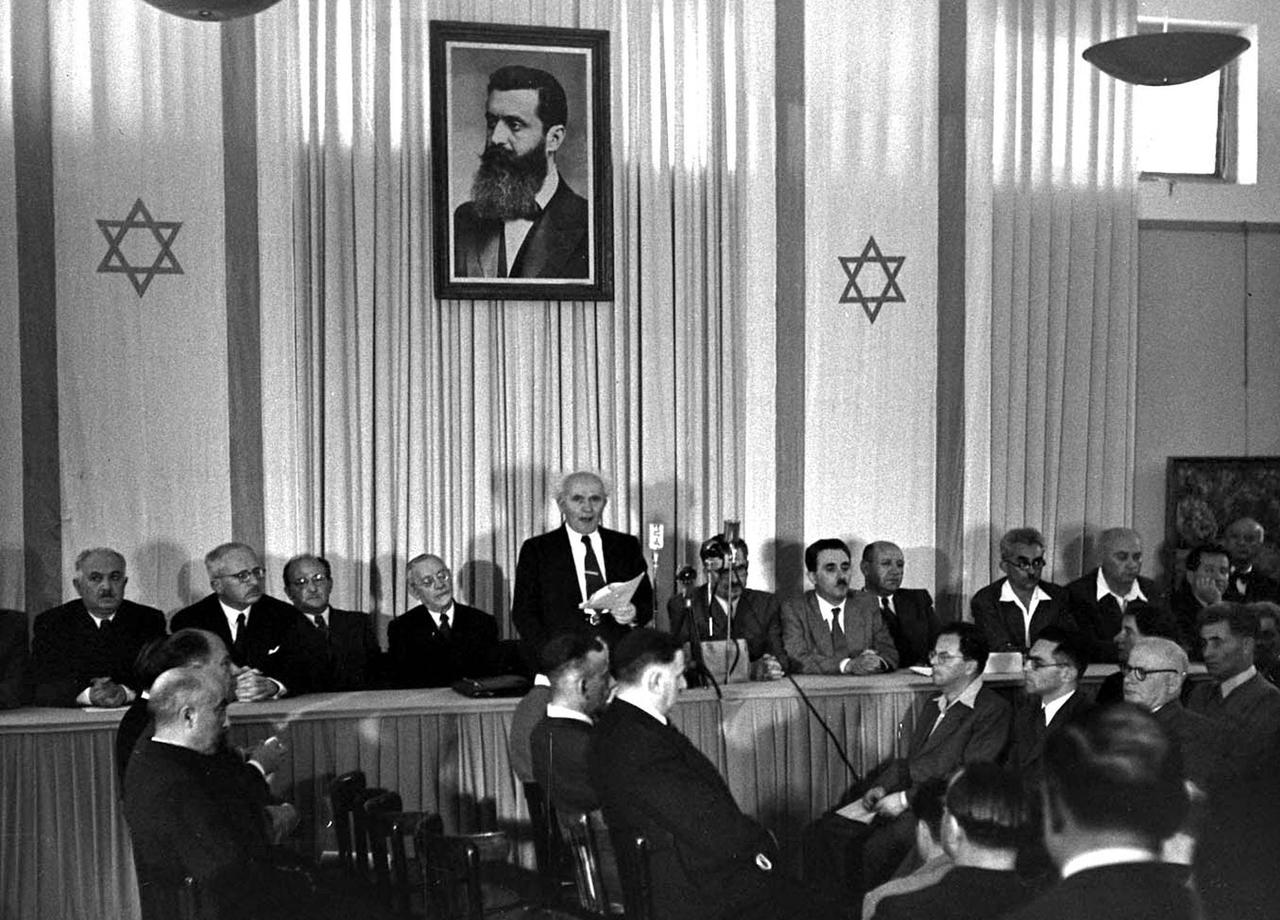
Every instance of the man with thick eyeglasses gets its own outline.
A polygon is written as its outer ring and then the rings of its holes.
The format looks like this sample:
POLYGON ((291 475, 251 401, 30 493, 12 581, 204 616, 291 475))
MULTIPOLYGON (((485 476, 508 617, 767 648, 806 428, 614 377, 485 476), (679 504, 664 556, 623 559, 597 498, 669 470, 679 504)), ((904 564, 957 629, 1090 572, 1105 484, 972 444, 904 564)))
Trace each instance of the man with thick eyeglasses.
POLYGON ((749 561, 747 543, 738 537, 730 547, 723 534, 716 534, 703 543, 699 553, 707 573, 707 584, 673 595, 667 603, 671 634, 683 643, 709 640, 746 639, 750 662, 750 677, 754 680, 774 680, 784 677, 786 657, 783 647, 780 603, 775 593, 746 588, 749 561))
POLYGON ((389 655, 393 686, 404 688, 449 686, 463 677, 476 678, 488 676, 497 670, 498 634, 496 620, 488 613, 455 601, 452 574, 440 556, 421 554, 408 563, 406 579, 409 592, 420 604, 392 621, 388 629, 389 655))
POLYGON ((229 649, 235 669, 235 699, 244 702, 277 698, 306 683, 297 647, 296 612, 291 606, 265 593, 265 572, 258 552, 244 543, 229 541, 207 552, 204 562, 213 593, 174 614, 170 626, 172 633, 185 628, 204 629, 217 635, 229 649))
POLYGON ((342 610, 331 607, 330 598, 333 586, 332 569, 327 559, 313 554, 301 554, 290 559, 284 566, 283 575, 286 593, 299 614, 295 622, 302 672, 307 685, 294 691, 350 691, 368 689, 378 685, 381 667, 381 652, 375 633, 373 619, 363 612, 342 610))
POLYGON ((1024 652, 1030 648, 1042 630, 1051 624, 1073 631, 1077 626, 1069 611, 1065 589, 1058 585, 1043 581, 1040 576, 1046 564, 1044 537, 1034 528, 1023 527, 1008 530, 1000 540, 1000 568, 1006 575, 975 593, 970 604, 973 622, 982 629, 992 652, 1016 651, 1024 652))
POLYGON ((941 629, 929 657, 932 683, 941 693, 918 713, 909 714, 899 727, 900 749, 905 748, 907 756, 893 760, 866 784, 861 797, 811 823, 804 833, 805 880, 823 887, 829 895, 858 906, 864 893, 887 880, 913 846, 916 820, 910 808, 915 789, 925 780, 948 777, 958 766, 979 761, 1001 762, 1009 741, 1013 707, 996 691, 983 685, 982 674, 990 652, 981 630, 969 623, 953 623, 941 629))
POLYGON ((1064 725, 1081 717, 1092 708, 1092 702, 1077 689, 1088 665, 1087 649, 1080 636, 1050 625, 1041 632, 1024 658, 1023 673, 1026 697, 1016 712, 1010 765, 1018 769, 1027 779, 1038 779, 1041 773, 1043 753, 1047 739, 1064 725))

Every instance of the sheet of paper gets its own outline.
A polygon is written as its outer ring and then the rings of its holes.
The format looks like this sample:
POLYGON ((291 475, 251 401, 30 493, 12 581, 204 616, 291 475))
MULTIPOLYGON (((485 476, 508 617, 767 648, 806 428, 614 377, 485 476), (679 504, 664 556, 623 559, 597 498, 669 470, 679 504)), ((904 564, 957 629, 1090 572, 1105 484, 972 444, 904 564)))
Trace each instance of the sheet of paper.
POLYGON ((590 599, 580 604, 580 609, 606 611, 629 604, 644 574, 642 574, 624 582, 613 582, 606 585, 593 594, 590 599))
POLYGON ((862 823, 869 824, 875 819, 875 812, 863 806, 861 798, 860 798, 837 810, 836 814, 842 817, 862 823))
POLYGON ((922 676, 932 676, 932 668, 928 666, 915 665, 908 668, 912 672, 922 676))

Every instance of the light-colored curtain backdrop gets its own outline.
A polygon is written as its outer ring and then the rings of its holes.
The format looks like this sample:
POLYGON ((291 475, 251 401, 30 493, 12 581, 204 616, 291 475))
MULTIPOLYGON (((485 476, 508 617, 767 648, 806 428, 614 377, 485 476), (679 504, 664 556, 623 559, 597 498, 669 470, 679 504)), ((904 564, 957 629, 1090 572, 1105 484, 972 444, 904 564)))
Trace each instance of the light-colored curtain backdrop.
POLYGON ((988 582, 998 560, 997 540, 1005 529, 1025 525, 1041 528, 1050 544, 1045 579, 1064 582, 1081 574, 1086 540, 1098 529, 1131 521, 1135 390, 1137 231, 1129 120, 1130 88, 1100 73, 1080 57, 1091 44, 1135 31, 1136 3, 1130 0, 981 0, 969 3, 968 68, 968 312, 966 343, 966 583, 971 590, 988 582))
POLYGON ((335 603, 398 614, 407 608, 402 567, 416 552, 435 551, 456 569, 460 596, 506 619, 520 541, 559 522, 551 496, 561 473, 580 467, 599 468, 616 485, 605 522, 636 535, 650 519, 667 524, 664 581, 676 556, 741 506, 744 445, 741 323, 748 310, 772 309, 773 272, 738 268, 771 259, 773 248, 773 9, 771 3, 675 2, 524 3, 296 0, 257 19, 266 521, 267 548, 272 555, 316 548, 335 564, 335 603), (431 18, 610 30, 615 291, 613 303, 437 301, 432 292, 428 24, 431 18))
POLYGON ((0 418, 5 419, 6 435, 0 439, 0 506, 6 510, 0 517, 0 606, 22 609, 25 601, 23 509, 24 505, 21 416, 22 409, 17 251, 17 211, 15 197, 13 82, 13 51, 11 42, 12 0, 0 0, 0 189, 6 190, 0 212, 0 418))

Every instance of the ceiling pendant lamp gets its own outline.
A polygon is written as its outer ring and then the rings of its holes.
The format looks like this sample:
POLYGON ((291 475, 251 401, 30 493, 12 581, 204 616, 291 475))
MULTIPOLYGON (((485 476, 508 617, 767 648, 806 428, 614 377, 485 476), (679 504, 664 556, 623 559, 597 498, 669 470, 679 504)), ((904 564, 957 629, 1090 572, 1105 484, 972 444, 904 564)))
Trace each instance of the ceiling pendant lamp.
POLYGON ((1094 45, 1083 52, 1084 59, 1110 76, 1127 83, 1152 86, 1164 86, 1185 83, 1207 76, 1225 66, 1250 47, 1249 40, 1237 34, 1221 32, 1180 30, 1141 34, 1114 39, 1094 45))
POLYGON ((196 21, 217 22, 254 15, 274 5, 279 0, 143 0, 148 4, 164 12, 196 21))

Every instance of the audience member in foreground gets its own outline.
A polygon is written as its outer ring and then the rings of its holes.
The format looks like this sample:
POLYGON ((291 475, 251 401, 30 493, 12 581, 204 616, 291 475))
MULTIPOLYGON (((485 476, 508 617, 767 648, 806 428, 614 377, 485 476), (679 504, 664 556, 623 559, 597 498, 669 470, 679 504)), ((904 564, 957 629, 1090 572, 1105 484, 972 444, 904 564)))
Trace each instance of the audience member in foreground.
POLYGON ((262 812, 217 765, 217 753, 224 745, 228 688, 220 673, 208 668, 180 668, 167 671, 152 684, 150 708, 155 720, 155 733, 133 756, 125 785, 125 812, 132 836, 143 920, 168 920, 179 915, 177 896, 185 876, 194 878, 200 899, 217 917, 316 918, 318 903, 305 876, 273 862, 262 812))
POLYGON ((1070 630, 1076 625, 1070 615, 1065 589, 1057 585, 1042 581, 1040 576, 1046 564, 1044 537, 1034 528, 1017 528, 1005 532, 1000 541, 1000 567, 1006 576, 977 591, 970 601, 972 621, 983 631, 991 652, 1028 651, 1042 629, 1052 624, 1070 630))
POLYGON ((132 668, 139 651, 150 640, 165 635, 164 615, 158 610, 128 601, 124 596, 127 581, 125 557, 112 549, 98 548, 82 551, 76 559, 73 582, 80 598, 41 613, 34 622, 31 654, 35 684, 34 699, 35 705, 117 707, 130 703, 140 689, 132 668))
POLYGON ((784 876, 776 843, 770 833, 740 810, 715 766, 667 719, 684 685, 684 653, 674 636, 648 629, 635 629, 611 649, 612 667, 618 686, 616 696, 597 724, 589 755, 590 776, 616 847, 630 835, 642 834, 649 840, 654 916, 668 920, 736 920, 840 916, 840 910, 821 907, 811 894, 784 876))
POLYGON ((1143 557, 1142 539, 1137 531, 1127 528, 1110 528, 1102 532, 1098 540, 1097 550, 1100 566, 1066 586, 1068 607, 1076 626, 1088 643, 1087 649, 1091 662, 1113 662, 1117 660, 1114 638, 1120 629, 1123 615, 1132 608, 1151 604, 1156 598, 1154 583, 1140 575, 1143 557))
POLYGON ((461 678, 477 678, 494 673, 498 644, 498 630, 495 618, 482 610, 455 602, 452 574, 441 558, 431 554, 421 554, 409 562, 406 573, 408 591, 420 604, 391 622, 387 629, 393 686, 400 688, 434 687, 449 686, 461 678))
POLYGON ((935 612, 932 598, 927 590, 901 587, 905 569, 905 556, 896 544, 886 541, 868 543, 863 552, 860 567, 864 580, 864 590, 874 596, 897 649, 899 668, 926 664, 928 654, 941 625, 935 612))
POLYGON ((653 619, 653 598, 647 563, 636 537, 600 526, 609 499, 603 479, 592 473, 580 471, 565 477, 555 497, 564 522, 559 528, 527 539, 519 550, 511 610, 512 621, 519 633, 529 670, 537 669, 542 646, 555 634, 585 627, 597 631, 611 648, 630 628, 647 624, 653 619), (579 606, 607 584, 627 581, 637 576, 641 579, 630 603, 605 611, 583 611, 579 606))
POLYGON ((1042 800, 1044 844, 1061 875, 1061 882, 1007 917, 1016 920, 1197 920, 1197 900, 1186 882, 1185 867, 1159 862, 1161 843, 1181 826, 1189 807, 1175 747, 1148 711, 1122 703, 1092 711, 1082 722, 1067 725, 1047 742, 1042 800))
POLYGON ((731 548, 720 533, 704 542, 700 552, 707 574, 708 583, 671 596, 667 606, 671 633, 683 642, 745 638, 750 662, 750 675, 753 680, 772 680, 783 678, 787 659, 783 647, 780 603, 775 593, 745 588, 749 568, 747 543, 738 537, 731 548), (708 590, 712 591, 712 600, 708 606, 708 590))
POLYGON ((868 892, 863 899, 862 918, 868 920, 874 916, 881 900, 894 895, 906 894, 932 885, 941 879, 953 865, 952 858, 943 848, 941 828, 947 782, 941 778, 933 778, 918 785, 911 809, 917 815, 915 845, 918 866, 908 874, 895 877, 868 892))
POLYGON ((898 665, 898 655, 891 634, 881 615, 876 599, 866 592, 850 593, 851 556, 846 545, 837 538, 817 540, 805 549, 806 576, 814 588, 799 597, 786 600, 782 605, 783 637, 786 654, 793 670, 804 673, 865 675, 891 671, 898 665))
POLYGON ((1046 739, 1070 721, 1078 718, 1092 707, 1092 702, 1077 690, 1088 664, 1084 640, 1076 634, 1051 626, 1041 631, 1025 658, 1023 674, 1027 696, 1015 714, 1012 749, 1009 763, 1029 782, 1039 779, 1046 739))
POLYGON ((983 920, 999 916, 1027 901, 1034 892, 1014 871, 1020 846, 1024 843, 1031 813, 1019 775, 992 763, 978 762, 961 767, 948 784, 942 821, 942 842, 954 865, 936 884, 910 893, 884 898, 874 916, 879 920, 983 920))
POLYGON ((373 618, 363 612, 340 610, 329 606, 333 583, 331 565, 322 557, 310 554, 292 557, 284 566, 283 576, 286 593, 300 615, 295 623, 299 638, 298 647, 300 679, 305 680, 305 691, 312 692, 364 690, 378 686, 381 675, 382 656, 374 630, 373 618))
POLYGON ((1010 740, 1011 706, 998 692, 984 687, 981 675, 989 655, 983 634, 974 624, 956 623, 942 628, 930 656, 933 683, 942 693, 915 716, 909 716, 900 727, 900 736, 907 735, 907 757, 893 760, 874 777, 861 798, 816 820, 804 832, 805 880, 822 887, 829 896, 859 904, 863 893, 887 880, 911 849, 917 817, 909 810, 917 785, 931 778, 945 778, 961 765, 981 761, 1000 761, 1010 740))
POLYGON ((599 807, 599 800, 588 774, 588 749, 596 719, 605 707, 610 686, 608 649, 598 636, 584 631, 557 635, 544 646, 543 660, 551 683, 551 695, 544 718, 534 727, 530 740, 533 775, 560 816, 567 817, 592 811, 599 807))
POLYGON ((258 701, 282 697, 295 681, 295 670, 299 665, 296 624, 298 615, 294 608, 265 593, 265 571, 257 551, 242 543, 233 542, 220 545, 207 553, 204 560, 213 593, 174 614, 170 624, 171 631, 189 628, 202 629, 217 635, 228 649, 236 667, 235 700, 258 701))

